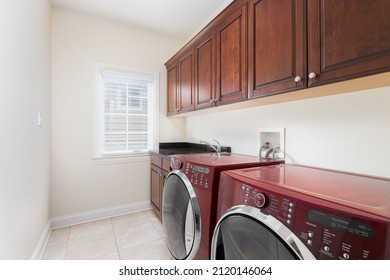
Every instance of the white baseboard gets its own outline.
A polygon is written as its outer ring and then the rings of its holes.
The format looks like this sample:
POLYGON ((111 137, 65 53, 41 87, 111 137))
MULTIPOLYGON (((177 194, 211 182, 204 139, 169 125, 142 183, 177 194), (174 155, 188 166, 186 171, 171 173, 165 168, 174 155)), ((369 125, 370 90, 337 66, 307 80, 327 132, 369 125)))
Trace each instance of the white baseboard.
POLYGON ((145 202, 134 203, 117 207, 111 208, 101 209, 94 211, 84 212, 73 215, 64 216, 60 217, 52 218, 51 221, 51 228, 53 229, 70 226, 87 222, 118 216, 152 209, 152 206, 150 205, 150 201, 143 201, 145 202))
POLYGON ((150 201, 143 201, 145 202, 134 203, 117 207, 101 209, 93 211, 84 212, 77 214, 58 217, 53 218, 49 220, 40 239, 31 259, 38 260, 42 258, 47 243, 51 233, 52 229, 55 229, 79 224, 94 221, 113 217, 133 213, 144 211, 151 210, 152 208, 150 201))
POLYGON ((43 233, 42 234, 37 246, 31 258, 31 260, 40 260, 42 257, 46 247, 46 245, 49 239, 51 231, 51 226, 50 219, 47 223, 43 233))

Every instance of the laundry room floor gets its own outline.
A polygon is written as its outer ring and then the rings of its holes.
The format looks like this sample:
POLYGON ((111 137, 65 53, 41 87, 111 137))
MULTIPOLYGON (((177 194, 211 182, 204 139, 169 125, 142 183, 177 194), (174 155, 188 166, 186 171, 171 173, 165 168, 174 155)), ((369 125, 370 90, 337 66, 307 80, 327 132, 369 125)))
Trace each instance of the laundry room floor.
POLYGON ((163 238, 163 231, 161 222, 152 210, 150 211, 140 212, 77 225, 58 229, 52 231, 42 258, 44 260, 149 260, 170 260, 170 255, 163 238))

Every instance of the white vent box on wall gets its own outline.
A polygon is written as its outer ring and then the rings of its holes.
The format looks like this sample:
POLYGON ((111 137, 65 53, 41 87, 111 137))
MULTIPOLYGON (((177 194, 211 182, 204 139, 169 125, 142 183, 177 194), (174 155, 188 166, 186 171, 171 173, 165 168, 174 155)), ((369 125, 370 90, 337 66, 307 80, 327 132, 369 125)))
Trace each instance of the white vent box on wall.
POLYGON ((259 156, 265 158, 284 159, 285 157, 285 128, 258 128, 257 133, 257 144, 259 156))

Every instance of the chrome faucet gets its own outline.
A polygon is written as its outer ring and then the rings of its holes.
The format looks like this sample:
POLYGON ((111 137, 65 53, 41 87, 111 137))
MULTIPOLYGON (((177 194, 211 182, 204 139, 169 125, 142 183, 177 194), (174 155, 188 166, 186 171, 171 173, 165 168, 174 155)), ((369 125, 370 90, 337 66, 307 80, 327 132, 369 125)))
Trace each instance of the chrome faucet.
POLYGON ((212 140, 215 141, 217 144, 217 152, 220 153, 221 153, 221 146, 220 142, 215 139, 212 140))
POLYGON ((217 144, 217 148, 209 143, 209 142, 201 140, 200 142, 201 144, 205 144, 209 146, 211 148, 217 153, 218 157, 220 157, 221 149, 221 145, 217 140, 213 139, 213 142, 214 140, 217 144))

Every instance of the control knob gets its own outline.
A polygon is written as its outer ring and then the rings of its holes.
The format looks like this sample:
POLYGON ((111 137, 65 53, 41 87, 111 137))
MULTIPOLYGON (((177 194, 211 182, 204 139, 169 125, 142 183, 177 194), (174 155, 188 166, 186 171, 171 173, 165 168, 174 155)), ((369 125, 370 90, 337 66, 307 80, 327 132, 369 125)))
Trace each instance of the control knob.
POLYGON ((265 195, 261 193, 257 193, 254 198, 254 201, 257 207, 261 208, 265 206, 267 201, 265 195))
POLYGON ((170 166, 172 169, 173 170, 177 170, 181 168, 183 164, 182 164, 181 160, 173 157, 172 156, 170 166))

